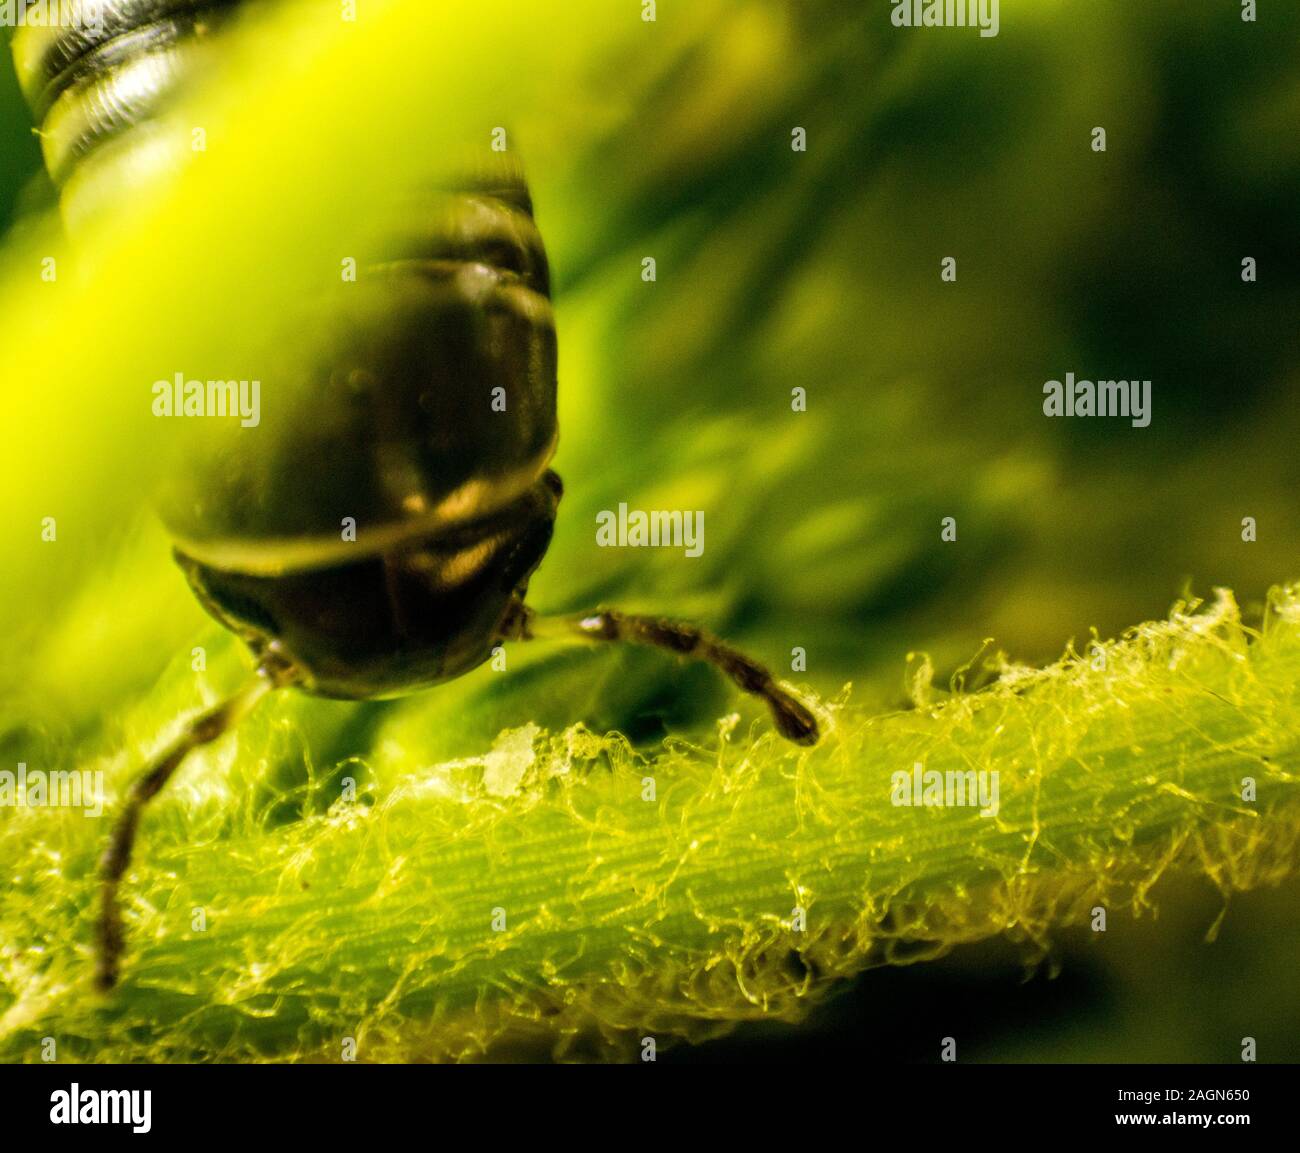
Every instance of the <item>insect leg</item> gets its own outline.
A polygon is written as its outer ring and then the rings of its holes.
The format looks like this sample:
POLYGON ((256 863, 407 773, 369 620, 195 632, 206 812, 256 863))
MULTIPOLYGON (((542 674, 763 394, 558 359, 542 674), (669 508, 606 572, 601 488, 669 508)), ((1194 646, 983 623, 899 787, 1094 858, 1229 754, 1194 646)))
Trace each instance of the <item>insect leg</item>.
POLYGON ((118 891, 120 883, 130 863, 141 813, 145 805, 162 790, 191 751, 214 741, 239 723, 266 694, 286 682, 284 671, 264 663, 256 677, 238 692, 192 719, 179 736, 155 758, 145 771, 132 782, 99 863, 101 901, 96 927, 96 963, 95 984, 102 991, 109 991, 117 982, 124 941, 118 891))
POLYGON ((689 624, 609 610, 564 617, 538 617, 520 603, 506 624, 506 636, 522 639, 581 638, 592 641, 623 642, 658 647, 688 658, 709 662, 743 691, 767 702, 778 730, 788 740, 801 745, 813 745, 819 738, 819 725, 813 713, 797 696, 780 684, 764 666, 703 629, 689 624))

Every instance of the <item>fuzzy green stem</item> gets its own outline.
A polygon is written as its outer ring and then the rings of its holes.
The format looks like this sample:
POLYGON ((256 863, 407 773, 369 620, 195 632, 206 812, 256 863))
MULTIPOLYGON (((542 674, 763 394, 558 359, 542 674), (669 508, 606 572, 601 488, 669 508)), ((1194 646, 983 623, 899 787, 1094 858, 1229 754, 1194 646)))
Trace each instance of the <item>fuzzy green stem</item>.
MULTIPOLYGON (((102 1003, 89 994, 89 965, 61 937, 42 970, 6 964, 2 1049, 19 1055, 54 1030, 80 1058, 340 1058, 351 1037, 359 1059, 459 1057, 531 1043, 633 1045, 640 1036, 701 1035, 751 1017, 793 1018, 831 981, 874 964, 914 960, 1002 932, 1039 948, 1051 929, 1085 919, 1095 907, 1140 909, 1165 870, 1198 869, 1227 892, 1279 881, 1295 868, 1300 815, 1300 594, 1277 591, 1261 634, 1244 629, 1230 595, 1038 671, 1004 666, 993 687, 877 718, 846 702, 825 708, 828 734, 814 750, 794 750, 759 722, 706 748, 674 741, 652 758, 578 728, 550 736, 531 726, 504 734, 484 759, 419 769, 382 790, 372 805, 342 799, 328 812, 255 835, 191 843, 184 796, 145 820, 144 855, 128 880, 128 954, 119 991, 102 1003), (896 804, 916 765, 933 772, 997 772, 998 812, 984 816, 976 806, 896 804)), ((92 887, 69 881, 68 896, 90 910, 92 887)))

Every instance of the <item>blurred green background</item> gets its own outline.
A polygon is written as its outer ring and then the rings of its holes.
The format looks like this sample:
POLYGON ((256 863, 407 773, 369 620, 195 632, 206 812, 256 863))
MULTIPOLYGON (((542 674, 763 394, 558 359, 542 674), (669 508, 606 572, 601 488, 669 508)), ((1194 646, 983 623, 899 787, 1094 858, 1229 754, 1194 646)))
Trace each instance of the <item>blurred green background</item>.
MULTIPOLYGON (((561 353, 561 522, 530 599, 542 610, 584 609, 597 603, 694 617, 786 671, 792 647, 807 650, 807 671, 792 678, 885 709, 905 706, 910 673, 928 653, 942 687, 991 639, 1016 660, 1037 664, 1165 612, 1178 596, 1227 585, 1249 611, 1271 584, 1300 577, 1300 132, 1300 8, 1263 3, 1257 24, 1242 23, 1237 3, 1003 0, 998 38, 957 30, 895 31, 885 1, 727 4, 685 27, 673 2, 630 56, 608 62, 590 78, 591 126, 577 141, 522 141, 539 217, 554 268, 561 353), (595 513, 619 505, 705 511, 705 554, 595 548, 595 513), (1151 425, 1043 417, 1042 384, 1065 375, 1152 380, 1151 425), (940 541, 942 518, 957 518, 958 541, 940 541), (1241 282, 1245 256, 1258 259, 1258 283, 1241 282), (957 258, 957 283, 940 281, 943 258, 957 258), (1090 149, 1093 126, 1106 127, 1108 151, 1090 149), (807 129, 807 152, 790 150, 792 128, 807 129), (1242 542, 1244 516, 1257 518, 1258 541, 1242 542), (793 388, 806 389, 807 412, 791 411, 793 388), (645 256, 657 260, 655 283, 640 277, 645 256)), ((668 1059, 777 1058, 841 1046, 871 1060, 932 1060, 940 1035, 957 1035, 964 1060, 1238 1060, 1232 1038, 1257 1036, 1262 1060, 1300 1059, 1299 887, 1234 898, 1216 944, 1203 943, 1222 900, 1204 883, 1156 891, 1160 920, 1116 918, 1110 933, 1061 932, 1053 959, 1024 984, 1018 950, 1001 942, 962 950, 937 963, 866 974, 799 1030, 758 1026, 668 1059)), ((121 740, 118 706, 142 698, 197 643, 225 650, 169 560, 165 539, 144 511, 69 543, 60 570, 4 605, 5 760, 32 739, 63 747, 121 740)), ((677 667, 652 652, 528 653, 506 685, 484 671, 419 700, 360 705, 286 700, 309 747, 287 751, 282 777, 359 754, 382 723, 424 727, 429 757, 479 754, 504 725, 589 723, 652 745, 671 732, 706 736, 734 702, 706 669, 677 667)), ((48 200, 30 122, 7 67, 0 73, 0 220, 17 227, 48 200)), ((88 461, 85 515, 92 519, 100 476, 88 461)))

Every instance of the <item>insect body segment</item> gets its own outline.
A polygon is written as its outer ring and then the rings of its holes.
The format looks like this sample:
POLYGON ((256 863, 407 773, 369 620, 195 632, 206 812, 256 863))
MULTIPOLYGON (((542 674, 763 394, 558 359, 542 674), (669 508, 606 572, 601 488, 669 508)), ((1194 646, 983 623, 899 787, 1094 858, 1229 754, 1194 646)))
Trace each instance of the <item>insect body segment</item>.
MULTIPOLYGON (((159 496, 160 513, 175 541, 175 557, 204 609, 248 644, 259 671, 251 686, 194 719, 130 787, 102 860, 96 983, 105 990, 116 983, 125 942, 118 900, 144 807, 169 781, 191 750, 221 737, 273 689, 289 687, 324 697, 363 699, 410 694, 483 664, 502 640, 564 639, 644 644, 713 664, 742 690, 766 701, 781 735, 802 745, 816 742, 819 724, 811 711, 757 662, 695 626, 605 610, 548 621, 526 607, 527 584, 549 545, 563 486, 548 466, 556 446, 556 346, 547 258, 525 181, 514 169, 497 169, 416 202, 372 261, 309 364, 275 376, 259 428, 225 433, 189 460, 159 496), (357 526, 353 538, 338 532, 345 517, 357 526)), ((239 5, 175 0, 113 0, 105 8, 102 34, 24 29, 13 44, 24 90, 43 123, 48 168, 69 197, 82 167, 110 148, 119 157, 154 145, 147 130, 187 69, 197 67, 217 25, 239 5)))
POLYGON ((226 570, 267 576, 345 564, 405 547, 430 535, 465 534, 469 525, 493 532, 508 509, 537 504, 526 496, 541 483, 557 443, 556 402, 557 351, 545 261, 531 216, 494 195, 458 191, 433 193, 425 206, 427 231, 393 236, 355 284, 337 286, 323 304, 319 343, 304 366, 290 349, 286 368, 271 367, 264 385, 260 426, 248 431, 232 423, 211 430, 185 468, 172 471, 161 496, 161 515, 181 551, 202 564, 226 570), (355 527, 355 538, 344 539, 339 528, 348 517, 355 527), (390 255, 400 241, 411 245, 402 259, 390 255), (477 224, 489 230, 476 242, 471 231, 477 224), (452 230, 440 241, 435 226, 452 230))
POLYGON ((514 600, 525 595, 528 578, 540 562, 549 543, 561 490, 558 476, 550 471, 507 508, 452 531, 410 538, 377 553, 338 564, 268 576, 208 567, 178 550, 175 555, 201 602, 214 617, 244 639, 258 658, 273 651, 292 663, 297 686, 315 695, 352 699, 379 698, 406 694, 465 673, 485 661, 498 641, 514 600))
POLYGON ((15 32, 12 44, 19 84, 38 121, 46 168, 63 191, 64 218, 74 220, 112 206, 138 181, 147 182, 156 172, 178 163, 175 142, 152 139, 151 128, 168 100, 206 65, 215 35, 240 6, 240 0, 99 0, 94 4, 73 2, 72 9, 78 20, 46 26, 24 25, 15 32))

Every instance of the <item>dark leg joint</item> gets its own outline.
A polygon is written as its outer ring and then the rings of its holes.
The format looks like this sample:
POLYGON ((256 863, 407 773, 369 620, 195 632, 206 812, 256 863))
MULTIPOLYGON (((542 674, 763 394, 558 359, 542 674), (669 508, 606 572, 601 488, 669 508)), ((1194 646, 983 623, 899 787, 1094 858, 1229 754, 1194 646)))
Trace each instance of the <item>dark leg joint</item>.
POLYGON ((690 655, 699 648, 703 639, 701 632, 695 627, 664 620, 651 620, 640 625, 647 642, 682 655, 690 655))
MULTIPOLYGON (((745 692, 759 697, 767 702, 778 730, 784 738, 801 745, 814 745, 819 738, 819 727, 815 715, 798 697, 780 685, 762 665, 694 626, 655 618, 623 614, 613 610, 604 610, 575 619, 541 623, 537 630, 543 635, 553 635, 557 629, 567 629, 593 641, 625 641, 662 648, 681 656, 693 657, 711 663, 745 692)), ((534 634, 529 630, 523 633, 525 639, 534 634)))
POLYGON ((101 898, 95 933, 96 949, 95 986, 106 993, 117 983, 125 942, 119 903, 119 885, 130 864, 142 809, 168 782, 191 751, 214 741, 240 721, 264 694, 286 681, 280 679, 290 675, 290 666, 275 664, 261 669, 259 677, 229 699, 195 718, 181 735, 131 786, 99 863, 101 898))
POLYGON ((604 611, 581 619, 576 626, 580 632, 594 640, 615 641, 623 639, 622 618, 619 613, 604 611))

